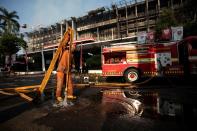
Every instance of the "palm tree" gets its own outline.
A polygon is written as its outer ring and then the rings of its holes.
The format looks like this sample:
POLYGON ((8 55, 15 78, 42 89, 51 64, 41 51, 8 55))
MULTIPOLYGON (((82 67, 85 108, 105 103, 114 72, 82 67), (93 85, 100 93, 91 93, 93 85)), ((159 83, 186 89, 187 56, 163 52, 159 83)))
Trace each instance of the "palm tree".
POLYGON ((4 30, 4 33, 15 34, 19 31, 20 25, 17 20, 18 18, 19 20, 19 16, 18 16, 16 11, 9 12, 9 11, 2 7, 0 7, 0 21, 1 23, 0 28, 4 30))
POLYGON ((20 38, 18 34, 19 32, 20 25, 17 20, 19 19, 19 16, 18 16, 16 11, 12 11, 10 12, 6 9, 2 7, 0 7, 0 56, 8 56, 9 60, 6 64, 10 65, 12 60, 11 56, 20 50, 20 47, 26 48, 27 46, 26 42, 22 39, 24 38, 20 38))

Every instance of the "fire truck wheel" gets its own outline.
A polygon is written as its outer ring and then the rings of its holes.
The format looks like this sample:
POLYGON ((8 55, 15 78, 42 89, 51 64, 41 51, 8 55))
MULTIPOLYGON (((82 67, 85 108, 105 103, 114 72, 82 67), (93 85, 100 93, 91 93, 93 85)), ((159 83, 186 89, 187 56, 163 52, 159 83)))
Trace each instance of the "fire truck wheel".
POLYGON ((137 82, 135 81, 139 80, 139 74, 138 70, 134 69, 128 69, 124 74, 124 76, 127 82, 132 83, 133 82, 137 82))

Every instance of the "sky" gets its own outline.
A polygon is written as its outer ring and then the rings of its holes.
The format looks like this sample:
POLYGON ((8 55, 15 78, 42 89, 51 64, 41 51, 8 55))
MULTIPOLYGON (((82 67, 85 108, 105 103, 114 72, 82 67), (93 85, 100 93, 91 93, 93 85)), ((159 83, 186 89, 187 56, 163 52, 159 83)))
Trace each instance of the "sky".
POLYGON ((21 29, 21 32, 27 32, 35 29, 41 27, 46 27, 52 24, 59 22, 64 19, 68 19, 71 17, 77 17, 81 16, 86 15, 88 11, 101 7, 110 7, 112 3, 121 1, 119 0, 0 0, 0 6, 5 8, 9 11, 16 11, 19 17, 20 17, 19 21, 20 25, 27 24, 27 29, 21 29))

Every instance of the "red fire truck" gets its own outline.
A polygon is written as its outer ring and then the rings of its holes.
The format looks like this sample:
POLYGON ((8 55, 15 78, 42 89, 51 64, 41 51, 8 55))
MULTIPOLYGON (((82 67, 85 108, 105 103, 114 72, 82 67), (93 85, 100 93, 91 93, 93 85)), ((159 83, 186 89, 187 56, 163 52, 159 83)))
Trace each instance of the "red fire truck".
POLYGON ((102 72, 103 76, 124 76, 127 82, 134 82, 138 80, 144 76, 175 76, 175 75, 179 76, 184 75, 197 74, 197 36, 191 36, 177 42, 158 43, 150 44, 138 44, 116 45, 102 48, 102 72))

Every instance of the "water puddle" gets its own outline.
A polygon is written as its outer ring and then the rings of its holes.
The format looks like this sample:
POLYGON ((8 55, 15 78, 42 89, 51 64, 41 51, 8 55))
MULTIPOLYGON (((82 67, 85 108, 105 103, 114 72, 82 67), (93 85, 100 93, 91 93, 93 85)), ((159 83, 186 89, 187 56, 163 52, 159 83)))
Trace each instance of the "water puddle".
POLYGON ((107 114, 105 115, 111 115, 113 117, 127 114, 128 115, 133 116, 137 115, 141 115, 143 111, 142 104, 139 100, 127 97, 126 96, 123 90, 117 89, 111 89, 113 90, 109 90, 103 91, 102 103, 104 112, 107 114))
POLYGON ((113 119, 113 121, 119 120, 119 125, 123 124, 124 125, 123 121, 127 123, 132 122, 129 124, 139 123, 143 122, 144 123, 149 122, 148 127, 151 130, 157 130, 161 128, 172 130, 187 130, 192 128, 196 128, 195 125, 195 121, 197 121, 197 104, 192 99, 196 98, 197 96, 191 96, 191 100, 189 98, 187 94, 184 98, 184 92, 180 95, 176 92, 174 92, 174 95, 169 95, 169 93, 164 93, 160 91, 128 90, 113 89, 104 91, 103 90, 103 95, 102 102, 104 115, 106 116, 106 120, 108 120, 107 124, 109 124, 109 119, 113 119))

